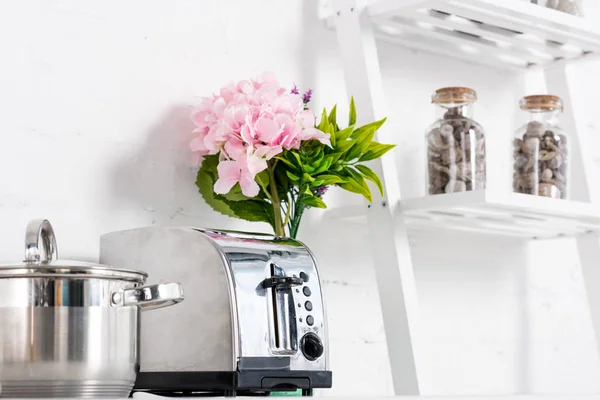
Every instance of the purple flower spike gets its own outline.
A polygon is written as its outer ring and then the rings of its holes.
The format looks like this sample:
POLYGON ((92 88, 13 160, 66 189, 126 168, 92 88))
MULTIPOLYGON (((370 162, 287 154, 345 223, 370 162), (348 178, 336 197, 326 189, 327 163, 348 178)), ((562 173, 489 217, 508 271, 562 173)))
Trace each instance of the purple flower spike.
POLYGON ((327 186, 323 186, 321 187, 320 187, 315 190, 315 194, 317 197, 321 197, 327 192, 329 187, 327 186))
POLYGON ((294 87, 291 89, 290 93, 293 94, 299 94, 299 91, 296 85, 294 83, 294 87))
POLYGON ((303 95, 303 100, 304 104, 308 104, 306 103, 310 102, 312 94, 312 89, 308 89, 303 95))

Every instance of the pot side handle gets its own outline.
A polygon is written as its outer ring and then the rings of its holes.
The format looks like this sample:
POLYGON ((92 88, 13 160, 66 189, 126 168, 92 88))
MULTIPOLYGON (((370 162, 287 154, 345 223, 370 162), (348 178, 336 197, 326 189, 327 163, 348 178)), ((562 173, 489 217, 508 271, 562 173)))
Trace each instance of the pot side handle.
POLYGON ((124 290, 112 293, 111 298, 111 306, 138 306, 142 311, 162 308, 176 304, 184 300, 183 288, 181 284, 177 283, 167 283, 138 287, 124 290))

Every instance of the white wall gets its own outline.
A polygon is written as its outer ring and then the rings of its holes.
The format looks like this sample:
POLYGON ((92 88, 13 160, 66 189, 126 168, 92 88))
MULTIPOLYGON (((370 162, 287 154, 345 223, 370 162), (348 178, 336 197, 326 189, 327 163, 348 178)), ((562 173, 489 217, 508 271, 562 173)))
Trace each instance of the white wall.
MULTIPOLYGON (((264 70, 274 70, 282 81, 316 89, 314 108, 347 102, 335 38, 316 18, 316 1, 208 1, 176 0, 80 2, 76 0, 11 2, 0 0, 0 48, 3 56, 0 71, 0 138, 0 221, 0 259, 8 261, 22 259, 22 230, 29 219, 42 216, 54 222, 63 258, 98 260, 98 236, 104 232, 152 224, 178 224, 254 230, 265 227, 219 217, 204 205, 194 185, 194 170, 188 167, 186 142, 191 126, 186 117, 198 97, 212 92, 230 80, 250 77, 264 70)), ((597 392, 600 369, 573 242, 535 243, 540 251, 507 239, 490 241, 477 236, 411 235, 422 319, 423 391, 429 394, 544 392, 597 392)), ((348 223, 319 224, 322 213, 312 210, 300 235, 316 253, 323 273, 329 314, 334 388, 328 394, 392 394, 384 334, 365 226, 348 223)), ((397 131, 399 168, 414 171, 414 175, 402 174, 405 195, 416 196, 423 189, 422 144, 425 127, 434 119, 428 96, 435 88, 454 84, 475 87, 481 97, 475 116, 487 129, 489 136, 510 136, 518 98, 523 94, 514 76, 448 59, 382 45, 380 52, 389 103, 389 128, 397 131)), ((358 198, 334 191, 327 198, 334 204, 361 203, 358 198)), ((583 67, 582 83, 598 88, 594 65, 583 67)), ((599 97, 588 91, 590 122, 599 97)))

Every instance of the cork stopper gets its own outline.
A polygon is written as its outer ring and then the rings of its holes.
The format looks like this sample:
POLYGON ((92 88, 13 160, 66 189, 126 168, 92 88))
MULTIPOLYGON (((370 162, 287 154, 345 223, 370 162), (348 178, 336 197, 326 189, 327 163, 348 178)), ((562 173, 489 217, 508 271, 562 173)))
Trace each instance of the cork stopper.
POLYGON ((564 108, 562 100, 560 97, 552 95, 533 95, 524 97, 520 101, 520 108, 523 110, 535 111, 542 112, 558 110, 563 111, 564 108))
POLYGON ((447 87, 436 90, 436 91, 432 96, 432 103, 436 104, 453 103, 473 103, 477 100, 477 96, 476 92, 472 89, 464 87, 447 87))

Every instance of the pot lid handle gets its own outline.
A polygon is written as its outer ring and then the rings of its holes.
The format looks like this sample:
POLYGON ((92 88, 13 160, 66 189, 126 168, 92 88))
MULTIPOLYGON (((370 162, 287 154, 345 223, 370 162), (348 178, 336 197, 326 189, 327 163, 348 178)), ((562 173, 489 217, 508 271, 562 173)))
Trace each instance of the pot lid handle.
POLYGON ((30 263, 36 263, 41 261, 46 262, 52 261, 57 259, 58 255, 56 240, 52 226, 48 220, 44 219, 37 219, 29 222, 26 229, 25 240, 25 262, 30 263), (40 249, 40 237, 41 239, 41 252, 40 249), (42 260, 42 254, 44 258, 42 260))

